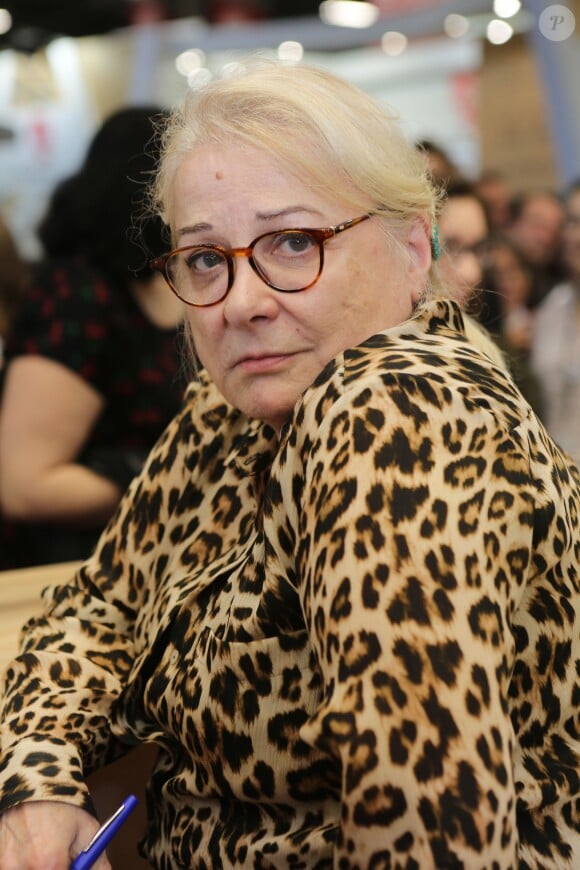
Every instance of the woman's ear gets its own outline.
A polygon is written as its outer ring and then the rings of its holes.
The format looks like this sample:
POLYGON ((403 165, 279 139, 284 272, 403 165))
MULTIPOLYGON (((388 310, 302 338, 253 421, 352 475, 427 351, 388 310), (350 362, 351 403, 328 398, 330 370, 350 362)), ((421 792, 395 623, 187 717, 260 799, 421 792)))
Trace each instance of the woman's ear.
POLYGON ((415 304, 420 300, 432 262, 431 229, 426 219, 417 215, 413 219, 408 232, 405 244, 409 255, 408 268, 408 275, 412 280, 417 298, 412 299, 415 304))

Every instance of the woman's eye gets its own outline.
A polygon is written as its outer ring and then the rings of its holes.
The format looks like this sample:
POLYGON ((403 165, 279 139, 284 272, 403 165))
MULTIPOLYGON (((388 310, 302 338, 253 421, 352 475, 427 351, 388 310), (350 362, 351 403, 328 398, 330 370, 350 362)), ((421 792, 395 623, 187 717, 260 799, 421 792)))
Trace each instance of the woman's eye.
POLYGON ((274 250, 279 254, 283 256, 298 256, 310 252, 317 244, 313 237, 308 233, 294 232, 281 233, 276 236, 274 242, 274 250))
POLYGON ((212 249, 200 249, 190 252, 186 259, 186 264, 189 270, 193 272, 208 272, 223 264, 225 261, 222 254, 212 249))

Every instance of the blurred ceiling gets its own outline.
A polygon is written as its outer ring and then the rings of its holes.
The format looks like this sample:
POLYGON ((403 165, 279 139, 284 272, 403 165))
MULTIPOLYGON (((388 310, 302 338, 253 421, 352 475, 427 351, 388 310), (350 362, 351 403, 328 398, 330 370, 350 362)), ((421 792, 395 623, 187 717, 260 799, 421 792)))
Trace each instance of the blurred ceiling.
POLYGON ((139 23, 198 17, 209 23, 247 21, 317 13, 319 0, 55 0, 0 0, 0 6, 8 11, 12 18, 12 28, 0 37, 0 48, 11 48, 22 51, 31 52, 41 47, 56 36, 70 36, 77 37, 103 34, 139 23))
MULTIPOLYGON (((59 36, 79 37, 103 34, 136 24, 169 21, 180 19, 197 19, 209 24, 224 24, 231 25, 280 19, 317 18, 320 0, 54 0, 0 0, 0 6, 8 11, 12 19, 12 27, 0 36, 0 48, 10 48, 21 52, 32 53, 45 45, 52 39, 59 36)), ((466 14, 489 12, 492 6, 491 0, 379 0, 373 0, 380 10, 381 24, 399 26, 405 21, 416 35, 430 35, 441 31, 445 15, 451 12, 466 14)))

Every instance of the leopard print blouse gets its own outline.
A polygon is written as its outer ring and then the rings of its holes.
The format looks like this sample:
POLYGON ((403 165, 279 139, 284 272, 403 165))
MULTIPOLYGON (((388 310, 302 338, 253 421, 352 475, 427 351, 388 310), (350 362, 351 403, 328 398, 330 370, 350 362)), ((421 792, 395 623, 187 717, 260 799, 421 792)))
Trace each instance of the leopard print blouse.
POLYGON ((154 742, 160 749, 148 792, 150 820, 142 850, 158 870, 232 867, 255 868, 580 868, 580 484, 578 471, 554 445, 507 375, 465 339, 462 316, 453 303, 440 300, 422 306, 411 319, 334 358, 305 393, 280 434, 229 407, 204 375, 190 388, 182 410, 157 444, 102 537, 95 553, 74 578, 45 592, 45 614, 26 625, 20 654, 5 673, 0 772, 1 810, 34 798, 90 806, 85 774, 139 742, 154 742))

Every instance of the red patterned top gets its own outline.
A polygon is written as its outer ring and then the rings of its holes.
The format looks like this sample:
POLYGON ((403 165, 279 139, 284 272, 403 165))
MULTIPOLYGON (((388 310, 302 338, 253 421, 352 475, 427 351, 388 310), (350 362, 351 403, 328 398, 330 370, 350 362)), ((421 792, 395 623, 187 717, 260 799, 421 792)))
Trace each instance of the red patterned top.
MULTIPOLYGON (((149 321, 131 294, 110 284, 99 272, 79 258, 39 265, 5 347, 5 373, 11 360, 22 355, 38 355, 57 361, 78 374, 105 398, 104 409, 89 438, 81 461, 94 455, 122 450, 145 456, 179 408, 185 384, 182 368, 179 328, 163 329, 149 321)), ((44 561, 42 548, 33 538, 34 562, 44 561)), ((28 527, 25 531, 28 540, 33 530, 28 527)), ((54 538, 57 529, 52 527, 49 535, 54 538)), ((25 564, 33 564, 27 552, 25 564)), ((17 564, 19 559, 12 557, 9 564, 17 564)))

